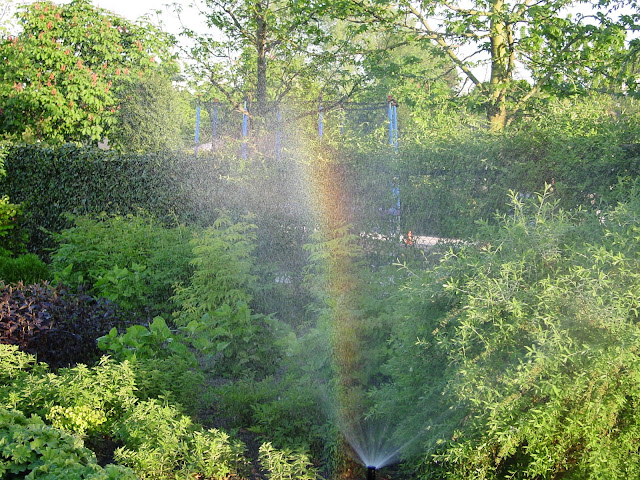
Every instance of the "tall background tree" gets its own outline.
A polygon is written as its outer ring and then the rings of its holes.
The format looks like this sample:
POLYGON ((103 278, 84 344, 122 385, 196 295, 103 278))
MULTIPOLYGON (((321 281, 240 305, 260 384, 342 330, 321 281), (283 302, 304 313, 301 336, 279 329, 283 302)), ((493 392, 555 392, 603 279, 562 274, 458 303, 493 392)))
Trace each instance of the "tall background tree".
MULTIPOLYGON (((243 109, 245 99, 251 103, 253 116, 260 117, 273 110, 286 99, 317 99, 320 95, 336 104, 349 98, 368 79, 363 65, 364 44, 357 42, 353 33, 340 27, 341 6, 332 2, 319 1, 293 2, 278 0, 204 0, 191 5, 201 12, 209 26, 216 30, 213 34, 203 35, 187 28, 182 32, 194 42, 185 52, 192 74, 207 97, 219 96, 239 110, 243 109)), ((177 10, 181 11, 181 5, 175 5, 177 10)))
POLYGON ((538 94, 544 89, 562 86, 587 87, 594 70, 605 71, 615 65, 619 54, 626 49, 627 34, 631 25, 617 21, 616 5, 599 2, 564 0, 547 0, 540 2, 525 0, 476 0, 469 2, 439 0, 431 2, 355 0, 343 2, 345 16, 363 28, 381 28, 401 30, 413 34, 417 40, 428 40, 439 47, 467 80, 471 82, 483 99, 488 121, 493 130, 500 130, 538 94), (489 76, 487 82, 479 75, 476 66, 488 64, 489 76), (517 80, 518 76, 531 79, 527 86, 517 80))
POLYGON ((101 140, 119 128, 118 111, 136 85, 158 75, 170 75, 175 71, 170 52, 171 38, 148 24, 133 23, 102 9, 95 7, 87 0, 74 0, 64 6, 45 1, 21 6, 17 14, 20 31, 17 35, 3 35, 0 45, 0 134, 6 138, 32 141, 37 140, 55 144, 72 141, 83 142, 101 140))

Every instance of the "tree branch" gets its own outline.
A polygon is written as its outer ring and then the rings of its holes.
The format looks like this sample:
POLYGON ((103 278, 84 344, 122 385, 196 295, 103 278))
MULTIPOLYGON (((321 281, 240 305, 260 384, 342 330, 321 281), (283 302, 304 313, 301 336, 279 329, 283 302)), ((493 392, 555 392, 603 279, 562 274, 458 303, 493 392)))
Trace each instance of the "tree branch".
POLYGON ((452 46, 445 41, 441 34, 432 28, 426 18, 419 12, 414 4, 409 4, 409 9, 416 17, 428 34, 430 39, 434 40, 445 52, 458 68, 478 87, 484 90, 484 87, 482 83, 473 73, 463 60, 460 59, 454 50, 452 46))

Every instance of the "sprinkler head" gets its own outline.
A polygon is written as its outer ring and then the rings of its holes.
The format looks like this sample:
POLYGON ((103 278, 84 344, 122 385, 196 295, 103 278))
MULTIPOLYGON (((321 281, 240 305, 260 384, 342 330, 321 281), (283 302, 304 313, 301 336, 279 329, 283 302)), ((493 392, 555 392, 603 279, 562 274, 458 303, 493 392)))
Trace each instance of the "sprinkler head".
POLYGON ((367 480, 376 480, 376 467, 372 466, 368 466, 367 469, 367 480))

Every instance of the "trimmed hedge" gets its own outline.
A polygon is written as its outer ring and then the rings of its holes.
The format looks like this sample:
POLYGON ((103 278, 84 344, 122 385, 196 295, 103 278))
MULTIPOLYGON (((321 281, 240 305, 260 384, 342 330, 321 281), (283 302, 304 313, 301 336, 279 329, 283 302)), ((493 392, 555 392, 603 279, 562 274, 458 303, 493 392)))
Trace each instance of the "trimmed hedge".
POLYGON ((40 145, 20 145, 9 147, 4 158, 6 175, 0 179, 0 192, 9 196, 12 202, 24 204, 25 218, 24 227, 29 235, 28 250, 41 255, 54 246, 48 232, 58 232, 73 225, 64 213, 80 215, 97 214, 102 212, 123 214, 134 213, 142 209, 162 220, 173 222, 177 220, 199 221, 214 214, 215 200, 204 194, 215 191, 222 175, 212 157, 196 158, 171 153, 125 156, 91 147, 85 147, 69 144, 56 148, 40 145))

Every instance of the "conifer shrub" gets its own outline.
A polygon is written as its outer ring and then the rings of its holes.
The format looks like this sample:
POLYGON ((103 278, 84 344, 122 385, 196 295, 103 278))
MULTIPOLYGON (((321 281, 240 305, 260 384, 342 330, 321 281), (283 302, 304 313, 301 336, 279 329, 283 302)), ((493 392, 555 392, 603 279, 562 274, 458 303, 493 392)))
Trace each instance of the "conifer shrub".
POLYGON ((50 280, 51 276, 49 268, 46 263, 41 260, 36 254, 23 254, 16 257, 12 257, 8 255, 0 255, 0 278, 5 284, 21 282, 24 284, 33 284, 43 281, 50 280))

